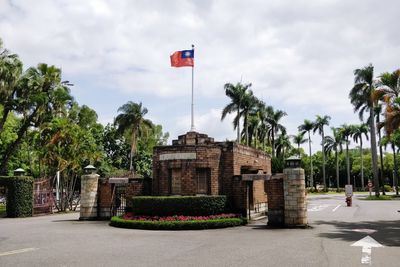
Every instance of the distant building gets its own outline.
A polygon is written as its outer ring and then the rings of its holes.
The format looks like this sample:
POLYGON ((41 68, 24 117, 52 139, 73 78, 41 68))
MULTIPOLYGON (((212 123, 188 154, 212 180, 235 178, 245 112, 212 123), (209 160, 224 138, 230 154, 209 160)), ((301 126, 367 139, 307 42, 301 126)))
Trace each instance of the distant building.
POLYGON ((265 207, 266 199, 264 184, 266 177, 271 174, 271 159, 269 155, 262 151, 232 142, 216 142, 205 134, 201 134, 196 132, 189 132, 184 135, 179 136, 177 140, 173 140, 172 145, 155 147, 153 155, 153 172, 152 195, 227 195, 235 208, 243 212, 248 211, 257 211, 265 207))

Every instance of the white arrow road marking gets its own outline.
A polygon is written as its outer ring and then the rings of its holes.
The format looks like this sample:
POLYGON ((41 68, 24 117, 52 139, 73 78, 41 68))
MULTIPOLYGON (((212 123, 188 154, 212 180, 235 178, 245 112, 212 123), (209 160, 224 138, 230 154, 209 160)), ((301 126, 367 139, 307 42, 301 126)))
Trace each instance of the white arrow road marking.
POLYGON ((342 205, 339 205, 335 207, 332 211, 333 212, 334 212, 342 205))
POLYGON ((24 248, 26 249, 22 249, 10 251, 0 253, 0 257, 3 256, 11 255, 16 254, 32 251, 39 249, 37 248, 24 248))
POLYGON ((377 231, 377 230, 372 229, 368 229, 364 228, 366 229, 352 229, 352 231, 357 232, 365 233, 367 234, 371 234, 377 231))
POLYGON ((379 243, 371 237, 369 236, 367 236, 362 239, 352 244, 351 246, 358 246, 362 247, 362 252, 361 263, 371 265, 372 261, 371 259, 372 257, 372 247, 385 247, 379 243))

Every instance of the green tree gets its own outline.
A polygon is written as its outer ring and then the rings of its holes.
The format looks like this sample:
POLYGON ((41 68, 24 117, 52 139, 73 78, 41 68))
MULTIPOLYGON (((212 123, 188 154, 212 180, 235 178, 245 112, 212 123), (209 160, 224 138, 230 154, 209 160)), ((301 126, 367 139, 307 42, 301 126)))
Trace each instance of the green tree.
POLYGON ((342 145, 344 141, 343 137, 339 128, 335 128, 331 128, 333 135, 334 136, 328 136, 324 137, 324 141, 325 149, 324 149, 326 153, 331 153, 329 152, 334 151, 335 155, 336 169, 336 180, 337 192, 339 192, 339 180, 340 182, 339 175, 339 159, 338 155, 342 150, 342 145))
POLYGON ((313 166, 311 150, 311 142, 310 133, 313 129, 314 128, 314 124, 309 120, 305 119, 303 124, 298 127, 298 131, 303 134, 308 133, 309 152, 310 164, 310 186, 313 187, 314 187, 313 170, 313 166))
POLYGON ((272 153, 272 157, 275 157, 275 135, 279 132, 284 133, 282 132, 286 132, 286 128, 280 123, 280 121, 283 117, 287 115, 287 113, 281 110, 277 110, 275 111, 271 108, 266 118, 267 123, 269 124, 270 128, 269 134, 271 139, 272 153))
POLYGON ((324 126, 326 125, 328 126, 329 124, 330 118, 331 120, 330 116, 324 116, 316 115, 316 121, 312 124, 314 124, 313 130, 314 134, 317 130, 321 137, 322 139, 321 142, 322 149, 321 147, 322 159, 322 169, 323 181, 324 189, 326 192, 327 188, 326 179, 325 164, 325 160, 324 137, 324 126))
POLYGON ((247 147, 249 144, 249 115, 254 112, 258 105, 259 101, 253 94, 252 90, 249 90, 243 97, 241 106, 242 110, 240 114, 240 116, 244 118, 244 132, 245 140, 247 147))
POLYGON ((118 112, 122 112, 115 118, 115 123, 118 127, 117 126, 117 130, 121 133, 128 131, 130 132, 131 140, 130 165, 129 169, 134 173, 135 172, 133 163, 133 159, 136 154, 137 138, 140 133, 140 127, 142 124, 151 127, 152 125, 151 121, 144 118, 148 111, 147 108, 143 107, 141 101, 140 103, 136 103, 129 101, 118 109, 118 112))
POLYGON ((363 140, 362 136, 364 135, 367 141, 368 139, 368 134, 369 130, 368 129, 368 125, 364 123, 363 123, 359 125, 354 125, 353 131, 352 135, 355 142, 360 144, 360 148, 361 168, 361 184, 363 191, 365 187, 364 182, 364 177, 363 158, 363 140))
POLYGON ((343 124, 340 128, 339 130, 341 135, 343 136, 346 146, 346 167, 347 173, 346 171, 347 177, 347 184, 349 185, 351 184, 351 180, 350 175, 351 177, 350 168, 350 164, 349 147, 350 141, 349 139, 352 135, 354 126, 352 125, 343 124))
POLYGON ((357 69, 354 71, 355 79, 355 84, 349 93, 349 97, 354 107, 354 111, 358 113, 362 122, 364 112, 369 112, 369 120, 370 136, 372 159, 372 165, 375 188, 375 195, 379 198, 379 179, 378 175, 377 152, 376 133, 376 129, 374 117, 375 117, 374 112, 375 102, 373 96, 375 89, 374 80, 374 68, 371 64, 361 69, 357 69))
POLYGON ((304 133, 299 133, 296 135, 292 135, 293 144, 294 142, 297 146, 298 155, 300 158, 300 145, 305 143, 306 141, 307 143, 307 139, 304 138, 304 133))
POLYGON ((227 114, 234 112, 238 113, 237 114, 233 121, 234 129, 237 129, 237 143, 240 143, 240 124, 241 112, 244 99, 248 91, 251 86, 251 82, 250 84, 246 84, 238 83, 234 85, 230 83, 226 83, 224 86, 225 94, 230 98, 231 102, 227 105, 226 105, 222 111, 221 118, 221 122, 225 118, 227 114))

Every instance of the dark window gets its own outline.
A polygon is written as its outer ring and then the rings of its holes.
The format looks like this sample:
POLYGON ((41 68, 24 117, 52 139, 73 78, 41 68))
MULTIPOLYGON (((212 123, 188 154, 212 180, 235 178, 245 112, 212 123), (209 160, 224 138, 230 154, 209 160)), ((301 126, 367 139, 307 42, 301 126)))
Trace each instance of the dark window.
POLYGON ((197 194, 209 194, 210 173, 210 169, 208 168, 199 168, 197 169, 196 170, 196 174, 197 190, 197 194))

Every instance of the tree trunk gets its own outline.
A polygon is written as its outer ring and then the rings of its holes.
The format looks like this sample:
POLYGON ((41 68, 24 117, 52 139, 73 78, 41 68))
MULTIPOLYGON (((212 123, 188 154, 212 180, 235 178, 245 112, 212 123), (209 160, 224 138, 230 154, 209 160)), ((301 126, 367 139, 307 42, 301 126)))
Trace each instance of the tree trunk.
POLYGON ((372 161, 372 167, 374 183, 375 193, 376 197, 379 197, 380 194, 379 189, 379 180, 377 166, 378 165, 377 160, 377 151, 376 136, 376 132, 374 116, 374 111, 372 106, 370 109, 370 127, 371 137, 370 141, 371 145, 372 161))
POLYGON ((133 163, 133 156, 135 155, 136 149, 136 132, 134 129, 132 132, 132 141, 131 145, 130 160, 130 171, 134 174, 135 171, 133 163))
POLYGON ((361 183, 362 191, 366 190, 365 189, 364 180, 364 174, 363 157, 363 153, 362 149, 363 145, 362 140, 362 135, 360 138, 360 151, 361 167, 361 183))
POLYGON ((337 192, 339 192, 339 160, 338 153, 339 152, 335 151, 336 167, 336 180, 337 192))
POLYGON ((309 147, 310 164, 310 185, 312 190, 314 186, 313 171, 312 157, 311 152, 311 146, 310 131, 308 131, 309 147))
POLYGON ((272 157, 275 157, 275 145, 274 132, 275 128, 274 130, 274 126, 272 126, 271 131, 271 139, 272 153, 272 157))
POLYGON ((393 175, 394 175, 393 181, 393 185, 395 188, 396 195, 399 195, 398 184, 398 167, 397 163, 396 152, 395 146, 392 142, 391 144, 393 153, 394 167, 394 171, 393 175))
POLYGON ((246 146, 249 146, 249 138, 248 134, 249 136, 248 127, 248 114, 246 111, 245 116, 245 132, 246 146))
POLYGON ((237 129, 237 143, 240 144, 240 110, 238 107, 237 114, 238 121, 237 124, 238 122, 237 129))
POLYGON ((327 188, 326 177, 325 162, 325 158, 324 141, 324 133, 323 129, 321 133, 322 137, 322 143, 321 141, 322 149, 322 160, 323 162, 322 167, 323 179, 324 191, 328 191, 327 188))
MULTIPOLYGON (((384 178, 384 169, 383 158, 383 154, 381 142, 381 132, 378 128, 378 139, 380 155, 380 174, 382 186, 382 194, 385 195, 386 195, 384 185, 385 185, 384 178)), ((377 121, 379 124, 379 114, 377 117, 377 121)))
POLYGON ((349 185, 351 184, 350 177, 350 169, 349 152, 348 145, 349 141, 348 140, 348 136, 346 139, 346 162, 347 178, 347 184, 349 185))

